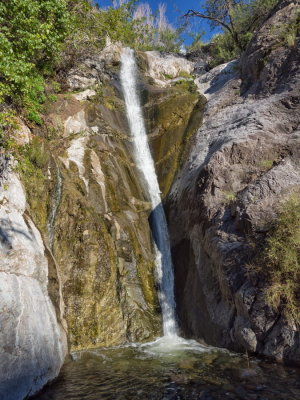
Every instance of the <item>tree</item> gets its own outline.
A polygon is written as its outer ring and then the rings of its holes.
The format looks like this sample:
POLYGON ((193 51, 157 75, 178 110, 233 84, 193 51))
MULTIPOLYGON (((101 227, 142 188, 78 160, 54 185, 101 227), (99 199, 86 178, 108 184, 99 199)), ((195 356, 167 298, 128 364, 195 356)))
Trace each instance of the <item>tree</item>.
POLYGON ((257 29, 266 17, 270 11, 278 2, 278 0, 206 0, 202 12, 190 10, 185 14, 185 17, 195 16, 209 21, 212 27, 220 26, 225 32, 229 33, 234 43, 240 50, 244 49, 251 35, 249 35, 257 29))
POLYGON ((240 43, 239 36, 236 30, 234 20, 234 13, 237 6, 241 4, 242 0, 206 0, 204 7, 204 13, 197 11, 193 10, 189 10, 185 15, 186 17, 195 16, 201 18, 206 19, 210 21, 212 27, 219 26, 228 31, 237 46, 240 47, 240 43))
POLYGON ((133 19, 136 21, 135 32, 137 36, 135 41, 136 47, 142 50, 150 50, 152 49, 171 52, 179 52, 181 46, 183 41, 181 40, 182 27, 174 28, 168 21, 166 15, 166 4, 162 3, 160 4, 156 13, 153 13, 149 4, 150 3, 139 3, 136 8, 133 15, 133 19))
POLYGON ((69 28, 69 14, 67 8, 67 2, 63 0, 46 0, 42 1, 36 0, 3 0, 0 4, 0 103, 7 103, 25 107, 27 116, 36 122, 40 121, 38 113, 39 105, 43 100, 44 90, 44 75, 49 73, 60 51, 69 28))

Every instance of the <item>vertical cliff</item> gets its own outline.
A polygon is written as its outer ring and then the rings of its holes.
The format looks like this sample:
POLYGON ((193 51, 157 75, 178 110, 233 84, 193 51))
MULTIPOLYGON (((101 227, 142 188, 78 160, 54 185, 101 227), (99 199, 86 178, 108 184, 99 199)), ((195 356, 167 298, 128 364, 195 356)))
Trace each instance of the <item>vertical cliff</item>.
POLYGON ((55 292, 55 299, 56 309, 50 297, 50 292, 53 288, 51 284, 51 270, 52 254, 43 242, 41 235, 26 209, 26 199, 24 189, 16 173, 12 172, 12 164, 6 172, 4 183, 0 187, 0 253, 0 289, 1 309, 0 322, 1 326, 0 343, 0 356, 1 360, 0 373, 1 377, 0 388, 0 397, 7 400, 21 400, 27 395, 33 394, 50 380, 56 377, 63 363, 67 352, 66 327, 63 317, 63 309, 60 283, 57 279, 58 288, 55 292))
MULTIPOLYGON (((113 45, 101 53, 85 60, 68 74, 65 83, 65 92, 57 94, 53 100, 46 105, 43 125, 31 128, 29 142, 22 151, 22 158, 17 169, 26 192, 26 213, 40 231, 49 261, 49 295, 58 312, 65 318, 69 344, 71 350, 149 340, 161 335, 161 324, 155 274, 155 254, 148 219, 151 207, 144 189, 144 184, 132 158, 133 148, 128 126, 119 79, 121 47, 113 45)), ((193 66, 182 57, 170 57, 178 63, 171 76, 165 77, 161 71, 162 59, 159 53, 151 54, 139 53, 138 58, 140 69, 139 85, 152 147, 155 157, 164 194, 168 191, 186 148, 201 118, 203 102, 199 98, 191 78, 186 78, 193 66), (158 59, 159 66, 153 71, 153 57, 158 59)))
POLYGON ((296 321, 284 312, 284 302, 277 310, 268 303, 266 293, 271 283, 263 272, 249 271, 249 265, 257 262, 257 255, 282 206, 294 191, 299 191, 299 29, 299 6, 298 2, 282 1, 253 38, 241 60, 217 67, 213 70, 197 78, 198 87, 208 100, 202 125, 193 139, 190 155, 172 187, 167 200, 167 205, 175 273, 178 312, 182 333, 188 337, 203 338, 210 344, 255 352, 276 358, 299 363, 299 327, 296 321), (286 33, 293 27, 293 41, 287 40, 286 33))
MULTIPOLYGON (((152 208, 144 188, 144 183, 133 161, 133 146, 129 131, 119 77, 121 46, 112 45, 99 54, 83 60, 64 79, 61 90, 46 103, 42 125, 26 125, 20 120, 14 137, 17 159, 1 165, 0 205, 1 225, 0 235, 1 247, 0 272, 2 276, 0 292, 2 309, 1 322, 3 329, 0 342, 2 368, 0 385, 1 397, 16 400, 32 394, 57 375, 68 351, 151 340, 161 334, 161 321, 155 273, 155 254, 148 219, 152 208)), ((177 62, 172 78, 161 73, 162 58, 159 53, 151 54, 139 53, 138 58, 140 72, 139 85, 152 147, 159 172, 164 194, 168 191, 186 148, 200 118, 202 104, 193 84, 180 74, 189 75, 193 65, 181 57, 172 57, 177 62), (154 71, 149 56, 152 61, 158 58, 160 67, 154 71)))

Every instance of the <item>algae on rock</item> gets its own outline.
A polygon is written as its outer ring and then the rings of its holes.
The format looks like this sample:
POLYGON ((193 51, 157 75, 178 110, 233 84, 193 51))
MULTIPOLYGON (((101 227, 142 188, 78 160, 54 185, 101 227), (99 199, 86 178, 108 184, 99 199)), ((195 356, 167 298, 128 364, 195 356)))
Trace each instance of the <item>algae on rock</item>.
POLYGON ((148 86, 148 101, 145 105, 145 117, 149 133, 151 149, 155 160, 159 182, 163 198, 167 195, 173 182, 180 165, 183 155, 187 152, 189 140, 200 125, 206 100, 195 91, 190 89, 190 85, 176 85, 171 87, 159 88, 148 86))
MULTIPOLYGON (((115 78, 109 82, 105 77, 98 85, 78 93, 59 94, 56 101, 48 106, 44 119, 44 126, 35 130, 35 145, 47 150, 48 157, 42 166, 34 166, 37 172, 30 176, 22 175, 28 195, 28 211, 42 233, 45 242, 50 244, 49 257, 53 258, 52 267, 53 282, 51 293, 55 294, 55 268, 60 280, 65 307, 64 311, 68 327, 68 339, 72 350, 103 346, 117 345, 128 342, 152 340, 161 334, 160 311, 157 294, 155 274, 155 254, 148 221, 151 206, 144 189, 144 184, 133 160, 133 146, 128 127, 123 99, 114 63, 111 73, 115 78)), ((161 187, 164 195, 168 192, 189 139, 195 130, 201 118, 204 101, 187 85, 176 85, 162 89, 149 85, 146 78, 140 74, 140 84, 151 146, 156 163, 161 187)))

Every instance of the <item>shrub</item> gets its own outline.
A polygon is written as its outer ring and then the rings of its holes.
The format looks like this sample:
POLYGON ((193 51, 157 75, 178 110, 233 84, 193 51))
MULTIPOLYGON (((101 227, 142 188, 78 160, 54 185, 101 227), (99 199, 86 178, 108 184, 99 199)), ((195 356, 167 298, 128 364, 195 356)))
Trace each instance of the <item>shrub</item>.
POLYGON ((191 94, 197 93, 197 87, 193 80, 189 79, 181 78, 183 79, 179 79, 174 82, 173 85, 174 86, 181 90, 190 92, 191 94))
POLYGON ((129 46, 138 50, 150 50, 179 51, 182 42, 180 36, 183 28, 174 29, 167 22, 165 15, 165 7, 159 6, 158 13, 153 13, 148 3, 144 3, 137 5, 135 0, 126 2, 120 1, 118 5, 105 8, 94 7, 89 0, 74 0, 69 2, 69 7, 71 15, 71 24, 74 28, 71 35, 68 36, 60 68, 62 69, 75 62, 80 60, 82 56, 96 51, 104 47, 107 41, 114 42, 120 42, 125 46, 129 46))
POLYGON ((274 161, 272 160, 263 160, 259 163, 261 167, 267 169, 271 169, 273 167, 274 161))
POLYGON ((235 192, 231 191, 225 191, 223 192, 224 204, 226 204, 227 205, 235 201, 237 197, 237 194, 235 192))
POLYGON ((287 202, 282 206, 276 222, 269 233, 264 247, 251 268, 264 275, 269 285, 266 295, 269 305, 276 309, 281 308, 284 314, 288 316, 292 316, 296 321, 300 321, 300 194, 293 194, 287 202))
POLYGON ((18 127, 15 114, 13 110, 4 107, 4 106, 0 107, 0 150, 3 149, 8 150, 12 147, 13 143, 12 134, 13 130, 17 129, 18 127))
POLYGON ((40 123, 38 113, 41 109, 41 104, 45 100, 44 93, 44 76, 50 73, 61 48, 69 27, 69 15, 66 0, 5 0, 0 3, 0 103, 12 104, 18 107, 24 106, 28 118, 40 123))
POLYGON ((282 35, 283 42, 289 47, 293 47, 295 44, 297 39, 297 35, 298 37, 300 33, 300 17, 298 14, 296 17, 291 20, 288 24, 284 26, 284 29, 282 35))
POLYGON ((34 137, 30 143, 23 146, 15 146, 14 153, 19 162, 16 165, 16 171, 20 173, 24 179, 30 179, 30 177, 35 176, 40 178, 45 179, 45 172, 47 168, 50 158, 49 149, 45 148, 45 144, 39 137, 34 137))
POLYGON ((229 34, 225 32, 226 33, 215 35, 211 41, 211 45, 209 51, 211 58, 209 62, 209 67, 211 68, 239 57, 241 51, 237 47, 229 34))

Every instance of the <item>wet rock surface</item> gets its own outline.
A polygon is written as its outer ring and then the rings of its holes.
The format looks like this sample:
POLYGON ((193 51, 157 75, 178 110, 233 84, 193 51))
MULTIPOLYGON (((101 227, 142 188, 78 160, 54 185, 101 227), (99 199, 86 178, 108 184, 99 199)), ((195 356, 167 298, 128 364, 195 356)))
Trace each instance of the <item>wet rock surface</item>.
POLYGON ((144 106, 144 114, 150 148, 154 158, 156 170, 163 198, 167 195, 174 180, 175 175, 187 156, 190 140, 198 128, 201 123, 204 108, 206 101, 204 96, 200 96, 196 91, 196 87, 187 85, 185 80, 170 87, 162 88, 157 88, 156 86, 146 85, 147 96, 147 100, 144 106))
MULTIPOLYGON (((70 71, 63 85, 66 92, 58 94, 56 100, 46 105, 43 126, 29 129, 20 119, 20 128, 16 133, 16 144, 24 147, 22 160, 13 167, 18 173, 11 174, 9 157, 1 156, 0 214, 1 272, 3 276, 0 292, 2 309, 1 324, 3 331, 0 341, 2 373, 1 392, 8 399, 16 400, 32 394, 57 375, 67 352, 66 335, 70 350, 147 341, 161 335, 161 322, 155 273, 155 253, 148 221, 151 207, 145 191, 145 185, 134 163, 132 155, 133 147, 129 132, 119 78, 121 46, 112 45, 96 56, 91 55, 70 71)), ((148 64, 140 62, 140 89, 144 99, 146 113, 149 119, 147 123, 160 170, 164 194, 168 191, 185 147, 196 128, 190 121, 193 115, 199 115, 198 94, 187 85, 172 86, 169 81, 165 88, 154 86, 144 74, 148 64), (168 121, 172 101, 174 114, 174 131, 168 121), (168 150, 168 138, 172 138, 173 148, 168 150), (154 128, 152 118, 157 120, 158 129, 154 128)))
MULTIPOLYGON (((119 79, 120 56, 121 48, 116 44, 97 56, 84 60, 82 65, 73 69, 66 80, 69 90, 64 94, 57 95, 57 100, 47 107, 44 127, 35 129, 30 144, 40 156, 39 164, 33 167, 37 170, 30 176, 23 173, 22 178, 27 194, 28 212, 37 225, 53 255, 52 270, 55 284, 55 270, 60 274, 69 342, 72 350, 150 340, 160 335, 161 327, 155 272, 155 254, 148 219, 151 210, 144 183, 133 159, 133 146, 129 131, 119 79)), ((149 67, 146 62, 140 67, 139 77, 141 96, 145 106, 146 121, 164 193, 168 192, 186 146, 196 127, 202 113, 202 104, 197 93, 187 85, 171 84, 163 88, 150 84, 145 71, 149 67)))
POLYGON ((277 359, 299 363, 299 326, 271 308, 266 304, 265 289, 268 284, 260 275, 251 280, 245 266, 255 257, 255 244, 262 242, 276 217, 280 206, 300 185, 299 145, 300 141, 299 120, 300 88, 298 37, 292 46, 287 46, 283 41, 279 29, 275 33, 274 23, 285 24, 299 12, 299 3, 282 1, 280 6, 254 37, 240 63, 229 63, 198 77, 196 83, 208 100, 202 126, 193 139, 189 158, 174 183, 166 203, 175 271, 177 310, 183 335, 190 337, 203 338, 210 344, 263 354, 277 359), (261 70, 256 60, 261 51, 269 53, 261 70))
MULTIPOLYGON (((62 293, 66 304, 65 313, 68 326, 68 337, 72 350, 104 345, 122 344, 129 341, 148 340, 160 333, 160 319, 155 287, 153 246, 148 225, 149 205, 146 198, 130 153, 132 145, 126 130, 126 119, 121 101, 112 87, 108 86, 102 98, 77 100, 78 95, 60 96, 47 115, 47 126, 55 126, 55 136, 49 139, 40 139, 44 144, 47 140, 48 150, 53 156, 44 168, 44 173, 49 170, 49 180, 39 182, 40 190, 46 198, 42 204, 36 200, 42 194, 32 191, 32 180, 24 178, 29 197, 29 206, 30 212, 44 234, 45 240, 49 241, 49 210, 53 209, 53 199, 58 198, 58 206, 52 221, 53 238, 52 243, 53 254, 62 280, 62 293), (58 171, 60 175, 61 187, 57 191, 58 171)), ((39 132, 40 136, 46 133, 39 132)))

